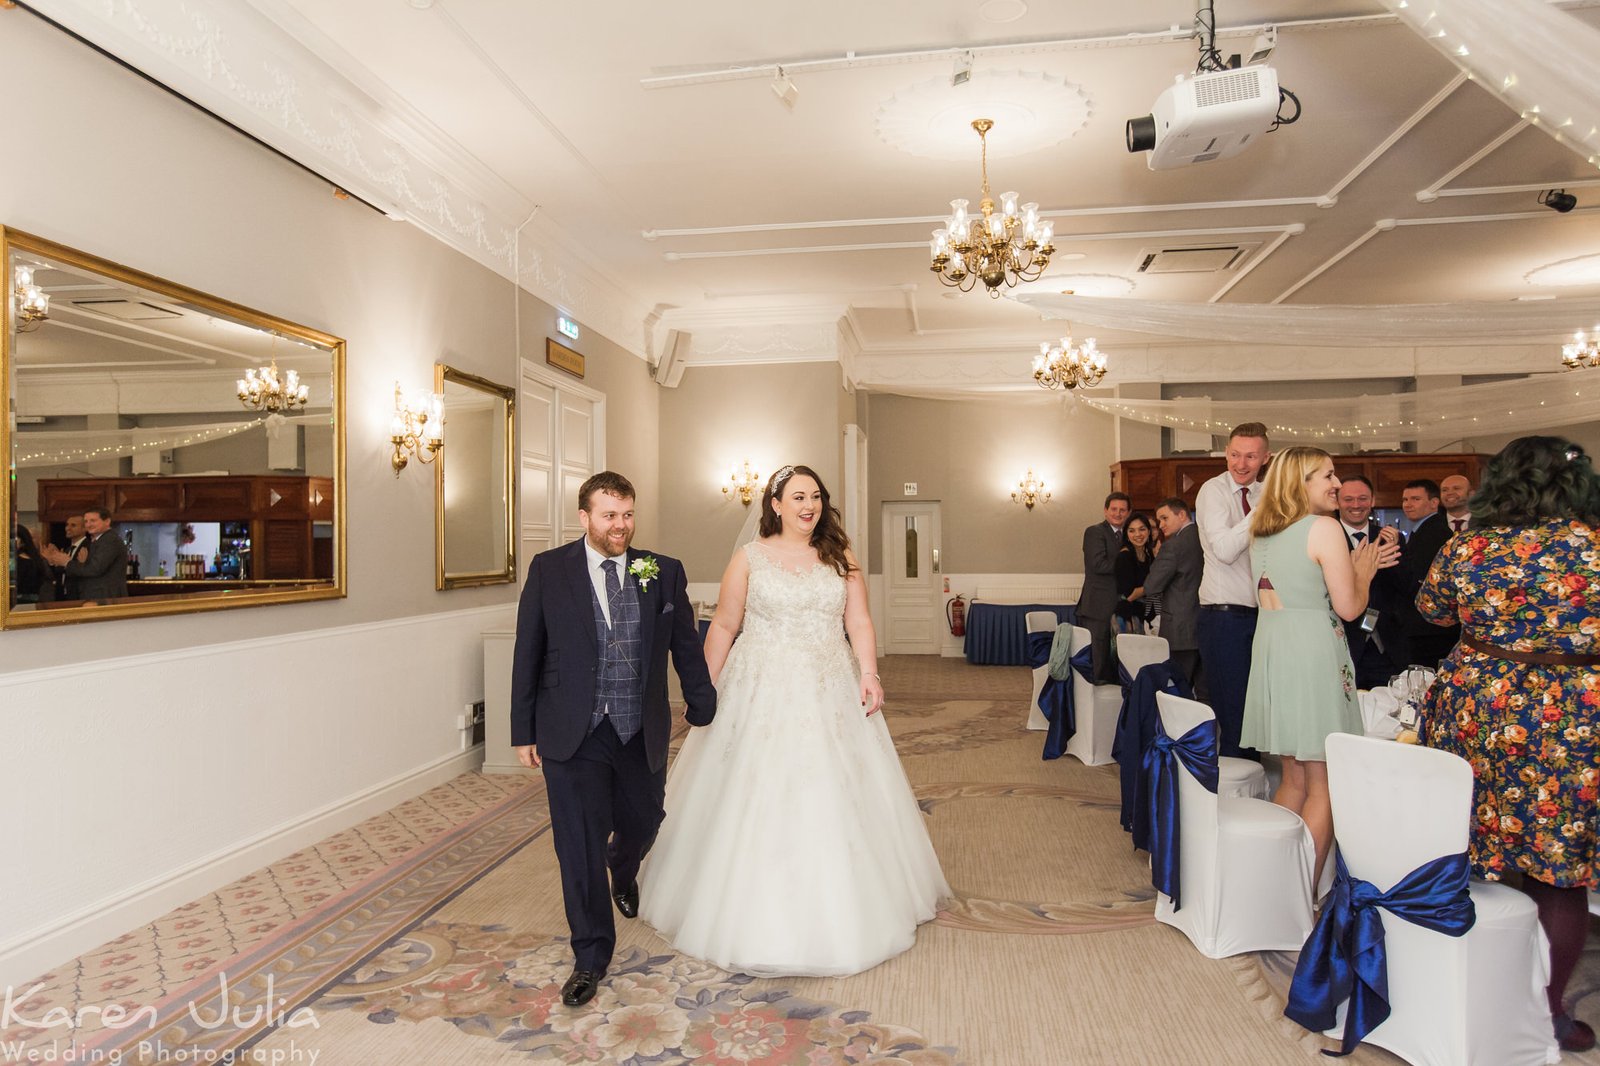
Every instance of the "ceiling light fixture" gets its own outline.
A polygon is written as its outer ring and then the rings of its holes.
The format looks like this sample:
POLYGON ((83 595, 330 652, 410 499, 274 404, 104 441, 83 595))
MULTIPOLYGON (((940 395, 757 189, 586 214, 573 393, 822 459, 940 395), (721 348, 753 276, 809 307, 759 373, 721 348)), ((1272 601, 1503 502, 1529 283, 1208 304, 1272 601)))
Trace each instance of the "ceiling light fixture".
POLYGON ((1582 330, 1575 332, 1573 341, 1563 345, 1561 360, 1564 369, 1569 370, 1585 369, 1600 366, 1600 324, 1588 335, 1582 330))
POLYGON ((770 86, 772 92, 782 104, 792 111, 800 91, 781 66, 776 68, 776 72, 770 86))
POLYGON ((281 376, 275 360, 276 336, 272 340, 273 351, 269 368, 252 367, 247 369, 245 377, 236 381, 238 400, 247 408, 273 413, 304 407, 308 401, 310 388, 300 382, 298 372, 292 368, 281 376))
POLYGON ((48 317, 49 296, 34 281, 34 267, 20 265, 15 268, 13 298, 15 302, 16 328, 18 332, 29 332, 38 328, 48 317))
POLYGON ((1097 349, 1095 338, 1087 338, 1081 348, 1074 345, 1070 333, 1053 346, 1050 342, 1040 342, 1040 352, 1033 363, 1033 376, 1037 384, 1046 389, 1064 388, 1070 391, 1079 388, 1092 388, 1104 378, 1107 370, 1107 356, 1097 349))
POLYGON ((951 200, 952 213, 944 228, 933 230, 931 242, 932 257, 930 269, 938 275, 941 282, 967 292, 981 279, 992 298, 999 298, 1001 287, 1037 280, 1048 265, 1053 248, 1053 223, 1039 221, 1037 203, 1019 205, 1017 192, 1002 193, 1000 210, 997 214, 987 178, 987 134, 994 122, 985 118, 971 122, 982 143, 982 196, 979 219, 968 216, 966 199, 951 200))

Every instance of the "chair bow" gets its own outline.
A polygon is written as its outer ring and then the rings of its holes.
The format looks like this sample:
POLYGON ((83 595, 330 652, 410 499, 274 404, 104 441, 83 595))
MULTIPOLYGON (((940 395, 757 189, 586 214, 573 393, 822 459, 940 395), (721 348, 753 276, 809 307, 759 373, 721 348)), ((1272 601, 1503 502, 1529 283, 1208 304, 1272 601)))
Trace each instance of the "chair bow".
MULTIPOLYGON (((1070 679, 1059 679, 1053 676, 1047 676, 1040 691, 1037 704, 1049 723, 1042 756, 1044 760, 1057 759, 1064 753, 1066 744, 1076 733, 1074 686, 1070 679)), ((1052 645, 1057 637, 1057 632, 1038 632, 1029 635, 1029 666, 1033 668, 1044 666, 1050 662, 1052 645)), ((1093 683, 1092 647, 1086 645, 1071 657, 1069 662, 1072 669, 1093 683)))
POLYGON ((1154 697, 1159 690, 1186 698, 1192 695, 1183 670, 1170 660, 1142 667, 1126 688, 1113 745, 1113 756, 1120 765, 1121 799, 1120 817, 1123 828, 1133 834, 1134 848, 1148 850, 1150 833, 1148 805, 1141 784, 1144 752, 1159 731, 1159 715, 1154 697))
POLYGON ((1143 756, 1142 791, 1147 792, 1147 806, 1151 836, 1150 843, 1152 884, 1160 892, 1171 898, 1174 912, 1180 909, 1180 858, 1179 765, 1185 768, 1210 792, 1217 793, 1219 776, 1218 760, 1219 732, 1214 718, 1197 725, 1175 740, 1167 736, 1158 719, 1155 736, 1143 756))
POLYGON ((1317 922, 1300 953, 1284 1014, 1308 1029, 1322 1033, 1335 1024, 1338 1005, 1350 1000, 1339 1056, 1346 1055, 1390 1015, 1384 933, 1378 907, 1416 925, 1457 938, 1473 928, 1476 913, 1468 888, 1469 863, 1465 852, 1433 859, 1407 874, 1386 893, 1379 892, 1373 884, 1351 876, 1341 856, 1336 859, 1336 879, 1317 922))

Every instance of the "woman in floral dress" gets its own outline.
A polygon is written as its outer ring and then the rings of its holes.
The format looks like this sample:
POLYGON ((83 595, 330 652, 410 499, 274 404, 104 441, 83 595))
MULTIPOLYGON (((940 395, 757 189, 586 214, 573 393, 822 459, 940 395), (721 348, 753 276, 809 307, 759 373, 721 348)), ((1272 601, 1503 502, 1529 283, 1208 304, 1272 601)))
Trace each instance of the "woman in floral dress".
POLYGON ((1422 616, 1435 624, 1462 624, 1462 635, 1427 697, 1423 743, 1463 756, 1474 768, 1474 823, 1469 850, 1474 873, 1492 881, 1515 873, 1536 904, 1551 945, 1551 975, 1547 993, 1558 1039, 1565 1050, 1584 1050, 1596 1044, 1593 1029, 1574 1019, 1563 1003, 1566 986, 1581 953, 1589 924, 1586 890, 1596 884, 1597 788, 1600 784, 1596 722, 1600 693, 1600 519, 1600 481, 1582 450, 1558 437, 1524 437, 1512 442, 1489 463, 1483 485, 1472 502, 1473 527, 1454 536, 1438 555, 1415 601, 1422 616))

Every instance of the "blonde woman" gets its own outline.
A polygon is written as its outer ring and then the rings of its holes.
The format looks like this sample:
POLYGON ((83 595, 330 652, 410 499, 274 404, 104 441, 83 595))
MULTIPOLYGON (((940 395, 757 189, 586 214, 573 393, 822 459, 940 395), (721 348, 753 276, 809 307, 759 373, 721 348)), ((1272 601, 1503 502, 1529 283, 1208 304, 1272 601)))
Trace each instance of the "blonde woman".
POLYGON ((1303 817, 1314 838, 1316 858, 1314 884, 1318 883, 1334 835, 1323 746, 1330 732, 1363 732, 1351 658, 1341 620, 1359 619, 1367 607, 1369 586, 1378 569, 1395 564, 1400 551, 1390 531, 1352 552, 1336 517, 1339 483, 1330 454, 1316 448, 1292 447, 1273 460, 1251 519, 1251 565, 1259 607, 1245 706, 1241 744, 1282 756, 1283 780, 1274 800, 1303 817))

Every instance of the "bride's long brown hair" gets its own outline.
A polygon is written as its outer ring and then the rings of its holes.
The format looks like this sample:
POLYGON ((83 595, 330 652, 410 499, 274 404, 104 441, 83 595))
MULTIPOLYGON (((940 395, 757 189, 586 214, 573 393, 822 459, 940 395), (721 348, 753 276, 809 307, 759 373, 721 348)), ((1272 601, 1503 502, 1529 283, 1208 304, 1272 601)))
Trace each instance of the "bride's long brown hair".
POLYGON ((847 576, 853 568, 846 555, 850 543, 842 528, 842 519, 837 509, 831 505, 829 492, 816 472, 808 466, 782 467, 769 481, 763 493, 758 531, 762 538, 776 536, 781 531, 781 521, 772 506, 773 499, 782 492, 784 486, 795 474, 807 476, 815 482, 821 495, 821 505, 818 522, 812 532, 810 542, 822 562, 832 567, 842 576, 847 576))

